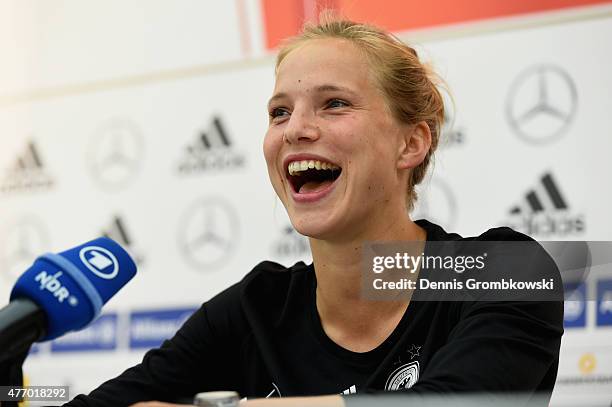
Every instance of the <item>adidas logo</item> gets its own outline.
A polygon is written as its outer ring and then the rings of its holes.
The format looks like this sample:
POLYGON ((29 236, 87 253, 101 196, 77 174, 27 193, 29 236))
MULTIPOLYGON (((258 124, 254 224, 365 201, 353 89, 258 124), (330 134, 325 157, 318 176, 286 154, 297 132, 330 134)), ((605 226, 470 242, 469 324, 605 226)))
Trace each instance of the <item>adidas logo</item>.
POLYGON ((124 220, 119 216, 115 216, 112 220, 111 224, 106 229, 102 231, 102 236, 109 238, 115 241, 125 248, 126 250, 134 260, 138 266, 142 265, 143 261, 144 260, 142 256, 135 252, 133 242, 128 233, 124 220))
POLYGON ((7 171, 2 183, 0 185, 0 193, 6 193, 27 191, 42 190, 52 187, 54 183, 53 179, 45 172, 42 159, 37 147, 33 142, 29 142, 26 147, 25 151, 17 158, 13 166, 7 171))
POLYGON ((282 232, 282 236, 276 240, 273 246, 273 254, 278 257, 284 258, 291 257, 291 258, 305 256, 303 255, 309 254, 309 244, 308 239, 296 232, 292 225, 287 225, 282 232))
POLYGON ((440 141, 440 148, 445 148, 465 145, 467 136, 466 131, 464 127, 459 125, 455 122, 455 119, 447 109, 445 109, 444 118, 444 123, 442 127, 440 141))
POLYGON ((223 123, 219 117, 214 117, 211 124, 207 130, 200 132, 192 143, 186 147, 183 158, 178 167, 179 173, 189 174, 212 170, 217 171, 244 167, 245 163, 245 155, 236 151, 232 146, 232 143, 223 123))
POLYGON ((510 220, 506 222, 509 226, 526 234, 532 236, 544 237, 555 236, 562 237, 573 234, 584 232, 585 228, 584 214, 577 215, 571 212, 567 200, 559 187, 551 172, 543 175, 535 187, 525 193, 524 199, 509 210, 510 220))
POLYGON ((352 394, 356 394, 357 392, 356 387, 357 386, 353 385, 348 388, 342 391, 341 394, 346 395, 352 394))
POLYGON ((549 210, 565 210, 569 208, 553 178, 551 173, 546 173, 540 180, 539 188, 534 189, 526 193, 525 198, 526 207, 522 207, 519 205, 513 207, 509 212, 514 215, 520 214, 525 210, 534 213, 545 211, 545 206, 549 208, 549 210))

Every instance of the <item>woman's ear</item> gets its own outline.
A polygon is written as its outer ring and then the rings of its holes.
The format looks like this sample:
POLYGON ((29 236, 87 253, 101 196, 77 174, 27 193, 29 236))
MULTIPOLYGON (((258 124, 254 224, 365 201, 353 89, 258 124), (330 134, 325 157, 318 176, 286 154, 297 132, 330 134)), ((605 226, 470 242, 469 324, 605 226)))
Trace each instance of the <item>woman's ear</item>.
POLYGON ((416 167, 423 162, 424 159, 430 149, 432 140, 431 130, 425 121, 422 121, 418 123, 407 127, 406 131, 401 135, 402 139, 400 145, 397 166, 398 169, 408 169, 416 167))

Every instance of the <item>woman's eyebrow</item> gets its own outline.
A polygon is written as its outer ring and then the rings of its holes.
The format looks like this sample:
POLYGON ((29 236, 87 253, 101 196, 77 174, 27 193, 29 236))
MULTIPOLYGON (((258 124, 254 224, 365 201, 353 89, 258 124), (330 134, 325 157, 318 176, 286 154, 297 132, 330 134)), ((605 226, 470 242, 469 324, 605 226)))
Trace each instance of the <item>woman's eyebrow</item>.
MULTIPOLYGON (((356 92, 346 87, 332 84, 324 84, 316 87, 313 89, 317 92, 326 92, 339 91, 348 93, 352 95, 356 95, 356 92)), ((274 95, 269 99, 268 106, 269 106, 276 100, 284 98, 288 96, 287 93, 281 92, 274 95)))
POLYGON ((287 98, 287 94, 283 92, 281 92, 274 95, 269 99, 268 103, 268 107, 276 100, 285 98, 286 96, 287 98))
POLYGON ((317 88, 314 89, 319 92, 341 91, 344 92, 354 95, 356 95, 356 92, 346 87, 332 84, 326 84, 315 87, 317 88))

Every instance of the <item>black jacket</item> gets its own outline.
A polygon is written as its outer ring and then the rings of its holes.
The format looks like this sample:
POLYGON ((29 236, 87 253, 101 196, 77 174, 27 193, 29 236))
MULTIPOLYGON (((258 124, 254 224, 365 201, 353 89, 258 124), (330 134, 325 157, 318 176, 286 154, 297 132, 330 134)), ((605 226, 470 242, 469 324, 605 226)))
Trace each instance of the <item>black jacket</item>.
MULTIPOLYGON (((68 406, 121 406, 144 400, 189 401, 198 392, 216 390, 235 390, 243 397, 281 397, 303 395, 373 393, 399 390, 407 394, 455 393, 542 392, 549 397, 556 378, 562 328, 563 302, 506 301, 450 302, 412 302, 394 332, 377 348, 365 353, 356 353, 340 347, 327 336, 321 326, 315 303, 316 279, 313 266, 299 263, 289 268, 270 262, 262 262, 239 282, 203 304, 174 336, 157 349, 149 350, 141 363, 102 385, 87 396, 79 394, 68 406)), ((525 240, 529 238, 508 228, 496 228, 470 240, 525 240)), ((416 223, 426 229, 429 241, 465 240, 458 235, 447 233, 437 225, 421 220, 416 223)), ((549 273, 559 273, 551 260, 549 273)))

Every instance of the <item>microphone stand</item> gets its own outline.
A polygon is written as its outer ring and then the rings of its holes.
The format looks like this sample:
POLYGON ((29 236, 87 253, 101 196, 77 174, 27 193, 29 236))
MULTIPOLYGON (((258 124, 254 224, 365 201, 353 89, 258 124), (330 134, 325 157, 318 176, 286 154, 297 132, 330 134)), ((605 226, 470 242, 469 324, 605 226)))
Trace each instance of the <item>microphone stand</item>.
MULTIPOLYGON (((1 310, 3 317, 0 321, 0 386, 23 386, 23 364, 29 352, 31 344, 43 337, 46 329, 46 318, 43 311, 31 300, 18 298, 12 301, 1 310)), ((0 407, 17 407, 19 402, 13 401, 2 401, 0 407)))
MULTIPOLYGON (((29 351, 29 345, 28 349, 12 358, 4 360, 0 363, 0 385, 5 386, 14 386, 18 387, 23 386, 23 371, 22 367, 29 351)), ((0 404, 1 407, 18 407, 18 401, 2 401, 0 404)))

